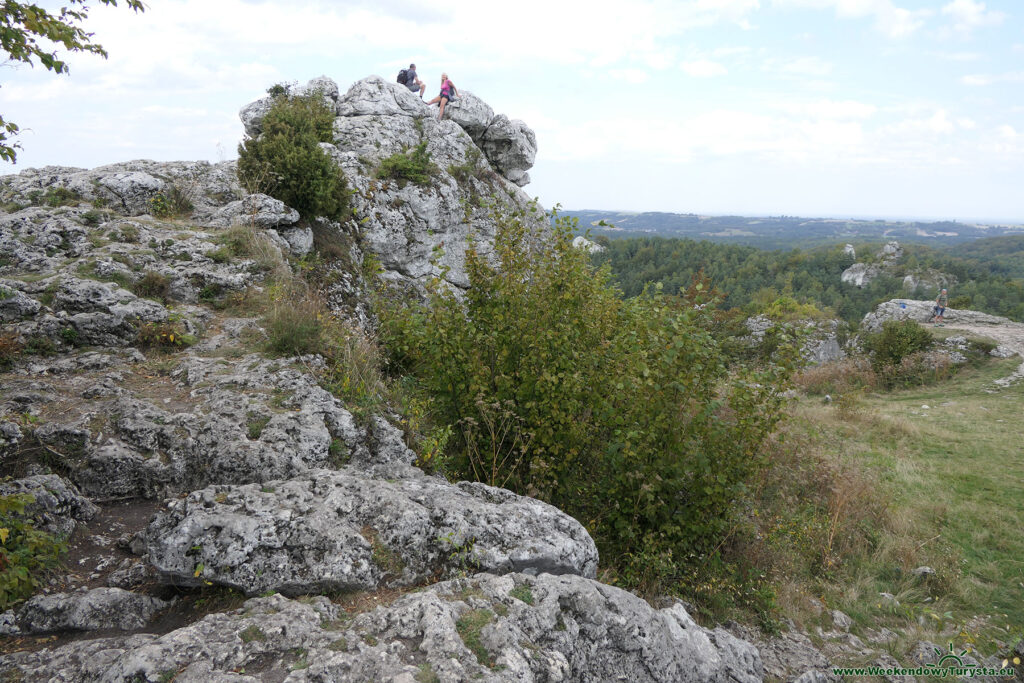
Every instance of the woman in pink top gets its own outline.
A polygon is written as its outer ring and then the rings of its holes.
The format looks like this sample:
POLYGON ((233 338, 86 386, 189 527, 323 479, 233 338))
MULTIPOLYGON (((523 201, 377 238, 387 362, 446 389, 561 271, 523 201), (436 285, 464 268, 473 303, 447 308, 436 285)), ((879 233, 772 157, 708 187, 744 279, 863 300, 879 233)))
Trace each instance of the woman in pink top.
POLYGON ((452 82, 448 78, 447 73, 441 74, 441 90, 439 95, 427 103, 434 104, 440 102, 440 110, 438 120, 440 121, 443 117, 446 104, 457 95, 457 90, 452 82))

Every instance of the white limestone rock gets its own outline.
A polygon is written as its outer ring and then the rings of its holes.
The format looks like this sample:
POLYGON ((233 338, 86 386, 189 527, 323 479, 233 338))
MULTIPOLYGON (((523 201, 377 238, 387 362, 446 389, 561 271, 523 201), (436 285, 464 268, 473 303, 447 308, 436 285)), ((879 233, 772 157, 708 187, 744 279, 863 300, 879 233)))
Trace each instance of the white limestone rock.
POLYGON ((708 630, 697 626, 680 605, 658 611, 630 593, 577 576, 483 575, 442 583, 402 596, 391 605, 339 620, 335 606, 315 600, 308 605, 279 595, 252 599, 233 612, 209 615, 195 623, 163 635, 144 634, 76 641, 52 648, 0 656, 0 674, 34 680, 116 681, 157 680, 169 671, 185 682, 282 680, 291 683, 330 681, 414 683, 428 673, 444 681, 482 680, 497 683, 529 681, 563 681, 567 683, 626 680, 636 683, 752 683, 763 680, 762 664, 756 648, 720 629, 708 630), (479 619, 475 651, 470 649, 462 619, 479 619))
POLYGON ((91 631, 105 629, 133 630, 144 627, 157 612, 168 607, 171 603, 152 597, 134 593, 118 588, 104 587, 70 593, 59 593, 34 596, 16 611, 18 626, 22 633, 45 633, 57 631, 91 631))
POLYGON ((369 590, 388 583, 411 585, 436 575, 449 576, 470 567, 492 572, 571 573, 594 577, 597 565, 597 549, 581 524, 550 505, 482 484, 463 482, 455 484, 419 474, 396 480, 370 479, 353 467, 337 471, 315 470, 288 480, 255 485, 210 487, 169 503, 167 512, 154 517, 146 533, 149 562, 172 583, 198 586, 207 581, 236 588, 251 596, 270 590, 291 594, 345 590, 369 590))

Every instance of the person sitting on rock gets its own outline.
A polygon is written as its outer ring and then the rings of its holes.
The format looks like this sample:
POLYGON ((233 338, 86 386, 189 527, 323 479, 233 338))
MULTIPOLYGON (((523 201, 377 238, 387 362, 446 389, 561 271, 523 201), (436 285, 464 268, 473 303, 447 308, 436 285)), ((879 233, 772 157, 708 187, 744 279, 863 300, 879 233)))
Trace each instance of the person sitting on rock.
POLYGON ((458 95, 457 90, 452 82, 448 78, 447 73, 441 74, 441 90, 439 96, 426 103, 429 105, 440 103, 440 108, 438 120, 442 120, 446 104, 452 99, 458 95))
POLYGON ((935 326, 944 326, 944 315, 948 302, 948 295, 946 289, 942 289, 936 299, 935 305, 933 309, 934 313, 933 320, 935 326))
POLYGON ((421 99, 423 99, 425 94, 426 86, 417 76, 415 63, 411 63, 406 73, 406 79, 405 86, 411 91, 420 95, 421 99))

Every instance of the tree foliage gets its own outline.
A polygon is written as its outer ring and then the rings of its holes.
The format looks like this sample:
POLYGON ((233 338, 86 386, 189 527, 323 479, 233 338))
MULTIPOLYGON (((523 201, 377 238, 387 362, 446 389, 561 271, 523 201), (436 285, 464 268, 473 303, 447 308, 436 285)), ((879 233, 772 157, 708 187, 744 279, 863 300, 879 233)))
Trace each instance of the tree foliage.
POLYGON ((321 216, 337 220, 343 218, 347 204, 347 181, 342 171, 320 147, 320 142, 331 142, 334 114, 317 92, 297 97, 278 95, 262 122, 263 132, 258 138, 247 139, 239 145, 238 175, 250 190, 269 194, 295 209, 306 219, 321 216))
POLYGON ((441 421, 458 426, 448 464, 449 475, 483 480, 549 501, 581 520, 596 539, 604 559, 619 567, 632 583, 650 555, 668 558, 658 579, 714 550, 733 524, 748 481, 761 464, 760 448, 780 418, 781 392, 792 366, 771 363, 759 368, 731 368, 709 328, 714 324, 707 290, 698 282, 685 297, 669 297, 654 289, 627 301, 612 284, 608 267, 594 269, 586 252, 572 247, 573 224, 559 218, 550 234, 535 233, 518 217, 502 218, 491 258, 470 247, 465 258, 470 286, 463 299, 435 284, 428 304, 380 307, 384 338, 399 363, 415 371, 434 397, 441 421))
POLYGON ((61 555, 66 549, 64 542, 50 534, 35 528, 33 522, 26 514, 26 510, 34 501, 34 497, 28 494, 0 496, 0 611, 6 610, 13 605, 27 598, 44 585, 45 574, 57 566, 61 555))
MULTIPOLYGON (((11 61, 34 65, 37 61, 47 69, 58 74, 69 73, 68 64, 58 57, 55 47, 60 47, 69 52, 87 52, 107 58, 107 52, 100 44, 92 42, 93 34, 87 32, 79 25, 87 19, 89 9, 83 0, 68 0, 68 5, 53 13, 37 5, 9 0, 4 0, 0 6, 0 46, 11 61)), ((20 145, 6 143, 20 131, 17 125, 0 117, 0 158, 13 163, 16 159, 16 150, 20 145)), ((125 0, 125 5, 137 12, 145 10, 141 0, 125 0)), ((103 5, 118 6, 118 0, 99 0, 103 5)))
MULTIPOLYGON (((703 272, 723 294, 722 307, 742 309, 748 315, 760 312, 783 296, 802 304, 809 304, 854 324, 879 303, 897 297, 934 298, 938 291, 924 286, 910 293, 904 286, 903 277, 917 269, 933 269, 953 276, 958 283, 949 289, 955 298, 954 308, 971 308, 1024 321, 1024 240, 1015 237, 983 239, 958 247, 954 253, 918 245, 904 245, 905 259, 890 273, 880 275, 862 288, 840 282, 840 276, 855 260, 838 245, 810 250, 766 251, 751 247, 681 239, 642 237, 610 240, 598 237, 607 250, 595 256, 596 262, 609 264, 615 279, 627 296, 635 296, 652 283, 662 283, 666 292, 673 293, 685 289, 696 274, 703 272)), ((873 251, 869 245, 857 251, 873 251)))

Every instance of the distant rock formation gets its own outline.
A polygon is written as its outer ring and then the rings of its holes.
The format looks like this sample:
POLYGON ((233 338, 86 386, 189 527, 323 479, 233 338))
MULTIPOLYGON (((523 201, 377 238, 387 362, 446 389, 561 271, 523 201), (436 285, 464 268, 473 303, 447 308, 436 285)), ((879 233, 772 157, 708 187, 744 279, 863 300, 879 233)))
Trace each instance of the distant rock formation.
MULTIPOLYGON (((847 354, 840 341, 840 328, 846 328, 846 323, 840 320, 799 320, 792 324, 804 329, 807 334, 801 350, 802 357, 808 365, 818 365, 845 359, 847 354)), ((760 343, 769 329, 776 324, 772 319, 764 315, 758 315, 747 319, 744 324, 750 333, 749 339, 752 344, 760 343)))
MULTIPOLYGON (((870 332, 880 331, 884 322, 890 320, 911 320, 921 323, 928 323, 933 317, 934 301, 926 301, 906 299, 894 299, 879 305, 874 311, 866 314, 861 323, 861 329, 870 332)), ((1013 322, 1006 318, 975 311, 947 308, 944 315, 945 319, 951 323, 994 325, 1007 324, 1013 322)))
MULTIPOLYGON (((896 275, 900 269, 901 262, 905 252, 898 242, 890 241, 877 252, 872 260, 855 263, 842 272, 840 279, 842 283, 862 288, 881 275, 896 275)), ((903 277, 903 286, 910 294, 920 289, 930 293, 944 287, 950 287, 957 281, 953 276, 931 269, 917 269, 903 277)), ((852 245, 848 244, 844 248, 844 253, 856 257, 856 253, 852 245)))

